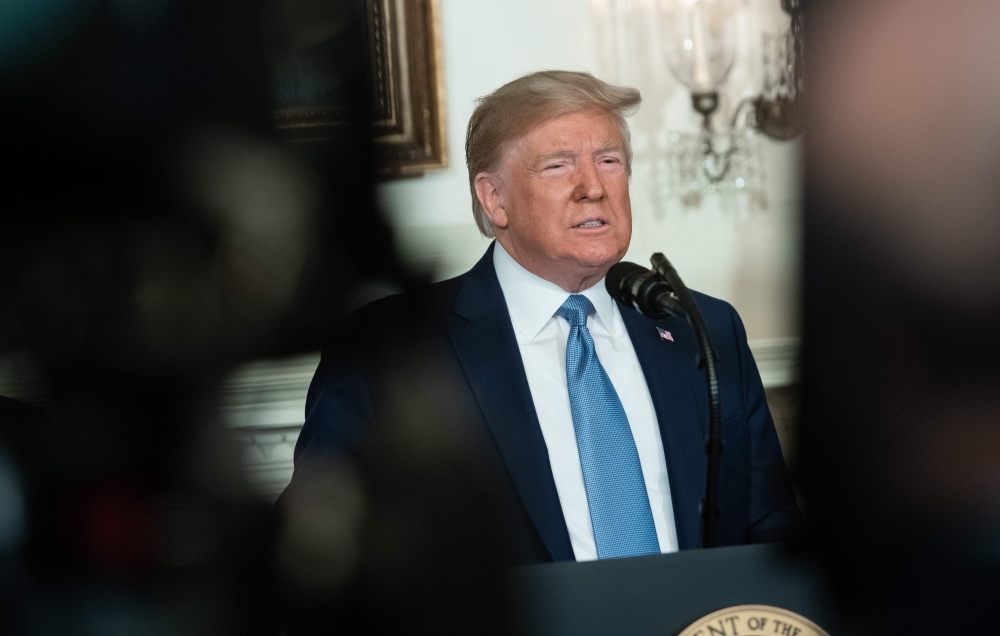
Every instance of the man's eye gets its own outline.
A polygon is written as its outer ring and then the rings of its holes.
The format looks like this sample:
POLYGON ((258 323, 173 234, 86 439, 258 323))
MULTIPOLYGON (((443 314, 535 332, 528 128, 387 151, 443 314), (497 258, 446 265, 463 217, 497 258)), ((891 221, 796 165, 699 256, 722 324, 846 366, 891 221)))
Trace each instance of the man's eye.
POLYGON ((618 163, 618 159, 614 158, 606 158, 602 159, 602 162, 605 163, 611 164, 618 163))
POLYGON ((557 164, 553 164, 549 165, 544 169, 554 169, 563 167, 567 164, 561 163, 557 164))

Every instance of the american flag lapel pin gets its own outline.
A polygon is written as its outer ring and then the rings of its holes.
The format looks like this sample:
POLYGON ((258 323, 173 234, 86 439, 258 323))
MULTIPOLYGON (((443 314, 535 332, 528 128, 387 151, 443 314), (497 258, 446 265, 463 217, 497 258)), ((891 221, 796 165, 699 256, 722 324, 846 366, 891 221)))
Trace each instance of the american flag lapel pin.
POLYGON ((674 338, 672 336, 671 332, 657 326, 657 330, 659 334, 660 339, 663 340, 674 342, 674 338))

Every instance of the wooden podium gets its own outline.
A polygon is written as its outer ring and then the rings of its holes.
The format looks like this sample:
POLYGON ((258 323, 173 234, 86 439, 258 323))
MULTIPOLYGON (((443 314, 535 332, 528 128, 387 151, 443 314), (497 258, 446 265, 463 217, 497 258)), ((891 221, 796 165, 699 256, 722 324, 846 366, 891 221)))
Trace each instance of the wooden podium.
MULTIPOLYGON (((764 605, 794 612, 836 636, 833 612, 823 590, 822 581, 814 568, 787 555, 780 545, 756 545, 688 551, 670 554, 576 563, 569 562, 521 567, 511 571, 515 592, 521 611, 521 633, 542 636, 588 636, 592 635, 673 636, 716 610, 743 605, 764 605)), ((749 625, 761 628, 748 630, 745 616, 741 624, 731 620, 714 623, 715 628, 703 630, 704 636, 749 636, 754 635, 797 636, 795 629, 782 622, 755 622, 751 616, 749 625)))

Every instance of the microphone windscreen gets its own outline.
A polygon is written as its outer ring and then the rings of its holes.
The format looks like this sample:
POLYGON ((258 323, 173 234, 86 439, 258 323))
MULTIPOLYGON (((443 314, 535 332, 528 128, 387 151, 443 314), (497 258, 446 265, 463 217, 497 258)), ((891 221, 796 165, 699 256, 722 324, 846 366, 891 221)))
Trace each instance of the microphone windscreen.
POLYGON ((626 296, 626 292, 623 288, 622 284, 630 274, 636 275, 650 271, 648 269, 637 264, 623 261, 612 266, 607 273, 605 280, 606 289, 613 299, 627 305, 632 305, 633 299, 626 296))

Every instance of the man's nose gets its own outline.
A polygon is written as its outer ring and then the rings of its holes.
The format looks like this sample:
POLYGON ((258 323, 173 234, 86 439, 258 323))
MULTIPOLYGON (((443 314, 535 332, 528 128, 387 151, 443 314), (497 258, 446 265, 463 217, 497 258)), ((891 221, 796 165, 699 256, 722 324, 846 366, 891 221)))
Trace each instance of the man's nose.
POLYGON ((579 201, 598 201, 606 197, 606 191, 601 176, 595 164, 587 162, 578 170, 578 182, 574 192, 574 200, 579 201))

